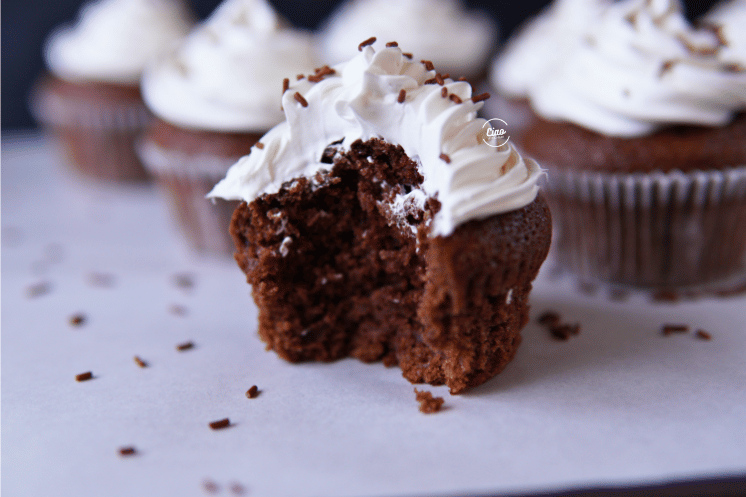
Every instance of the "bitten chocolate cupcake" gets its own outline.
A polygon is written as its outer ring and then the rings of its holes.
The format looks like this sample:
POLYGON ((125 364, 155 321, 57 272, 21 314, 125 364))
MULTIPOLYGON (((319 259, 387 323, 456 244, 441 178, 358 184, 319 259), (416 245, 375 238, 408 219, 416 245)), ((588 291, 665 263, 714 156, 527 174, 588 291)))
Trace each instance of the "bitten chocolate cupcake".
POLYGON ((220 4, 213 14, 192 32, 176 50, 161 58, 145 72, 142 82, 143 95, 148 107, 157 116, 139 146, 140 156, 168 199, 176 220, 193 250, 203 254, 232 254, 233 246, 227 227, 236 204, 218 200, 212 203, 204 197, 239 158, 264 145, 257 141, 265 132, 284 118, 278 99, 283 87, 283 78, 315 77, 318 64, 310 33, 290 28, 264 0, 228 0, 220 4))
POLYGON ((148 62, 168 49, 186 34, 193 24, 193 17, 183 0, 102 0, 88 3, 81 9, 76 24, 59 28, 47 38, 44 55, 49 72, 36 84, 31 96, 31 109, 38 122, 52 131, 68 154, 70 164, 87 177, 116 181, 142 180, 148 177, 134 150, 134 142, 151 118, 141 98, 139 84, 142 72, 148 62))
POLYGON ((336 10, 319 30, 319 42, 322 56, 327 63, 334 64, 347 60, 354 55, 359 42, 370 37, 376 37, 382 47, 387 42, 397 42, 421 60, 431 60, 443 74, 448 74, 454 79, 464 77, 475 86, 486 76, 488 62, 498 39, 497 23, 485 12, 470 10, 459 0, 349 0, 336 10))
POLYGON ((454 394, 482 384, 501 371, 515 355, 523 326, 527 323, 531 285, 550 247, 551 215, 536 185, 543 172, 534 161, 521 157, 511 145, 496 147, 488 139, 489 123, 476 117, 482 97, 473 97, 470 84, 447 78, 438 79, 430 64, 405 56, 397 46, 379 49, 361 45, 357 56, 332 68, 321 78, 292 81, 281 99, 287 120, 261 138, 264 147, 239 160, 209 196, 242 201, 231 222, 238 264, 247 276, 259 311, 259 334, 269 348, 288 361, 329 361, 351 356, 366 362, 379 361, 401 367, 404 376, 413 383, 446 384, 454 394))
POLYGON ((521 145, 528 154, 542 161, 549 171, 547 193, 556 222, 554 250, 559 265, 585 279, 659 290, 695 288, 718 289, 736 285, 746 279, 746 179, 746 57, 730 49, 729 29, 722 24, 695 29, 684 18, 680 3, 670 0, 628 0, 610 6, 561 67, 554 68, 543 85, 533 87, 529 96, 538 118, 522 137, 521 145))

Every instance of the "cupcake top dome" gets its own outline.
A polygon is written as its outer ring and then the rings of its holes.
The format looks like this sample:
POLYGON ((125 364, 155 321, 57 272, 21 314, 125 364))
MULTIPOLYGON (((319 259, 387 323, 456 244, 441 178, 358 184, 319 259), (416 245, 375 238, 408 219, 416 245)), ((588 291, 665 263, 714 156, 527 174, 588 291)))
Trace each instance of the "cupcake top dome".
POLYGON ((63 79, 75 82, 91 81, 133 85, 138 85, 144 67, 155 57, 167 50, 176 42, 188 33, 195 21, 192 13, 183 0, 98 0, 83 5, 76 23, 55 29, 47 39, 44 52, 46 64, 52 73, 63 79))
POLYGON ((311 71, 319 65, 311 34, 291 28, 270 6, 265 0, 226 0, 174 50, 162 57, 145 71, 142 82, 143 96, 148 106, 156 115, 173 124, 184 127, 217 131, 265 131, 284 119, 278 100, 282 78, 311 71))
POLYGON ((444 78, 434 71, 430 63, 412 60, 397 47, 391 46, 376 51, 373 46, 361 46, 359 53, 348 62, 318 71, 316 77, 285 81, 285 90, 281 100, 287 120, 269 131, 260 141, 262 145, 233 165, 223 180, 215 186, 209 196, 250 202, 263 194, 277 193, 285 183, 299 177, 315 180, 317 172, 331 169, 334 165, 322 160, 328 146, 346 150, 355 141, 379 138, 403 148, 408 157, 417 162, 424 180, 421 187, 397 198, 396 204, 402 208, 412 204, 422 207, 429 196, 437 198, 442 206, 433 221, 431 234, 447 236, 458 224, 523 207, 534 201, 538 191, 537 181, 544 174, 534 161, 522 158, 510 144, 499 147, 491 146, 487 138, 490 123, 476 116, 484 96, 473 97, 471 87, 467 82, 444 78))
POLYGON ((598 22, 591 26, 563 63, 544 72, 539 83, 530 85, 528 92, 534 111, 547 119, 569 121, 606 135, 626 137, 645 135, 664 126, 678 124, 716 126, 728 124, 737 113, 746 108, 746 68, 738 63, 725 59, 725 47, 730 46, 728 30, 717 30, 706 27, 694 28, 683 15, 681 4, 676 0, 623 0, 605 9, 598 22))
POLYGON ((497 41, 497 26, 487 13, 467 10, 460 0, 350 0, 333 13, 320 32, 320 45, 325 62, 333 64, 347 60, 354 55, 356 47, 360 40, 373 36, 382 42, 395 41, 412 52, 417 58, 431 60, 439 69, 456 77, 462 76, 475 77, 481 72, 497 41))

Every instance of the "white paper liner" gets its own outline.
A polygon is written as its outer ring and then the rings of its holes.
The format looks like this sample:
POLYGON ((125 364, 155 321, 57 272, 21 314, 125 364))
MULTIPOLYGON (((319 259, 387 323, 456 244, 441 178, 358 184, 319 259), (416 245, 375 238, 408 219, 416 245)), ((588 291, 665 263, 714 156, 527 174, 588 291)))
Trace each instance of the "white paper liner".
POLYGON ((209 254, 221 256, 232 256, 235 247, 229 232, 229 227, 232 214, 240 202, 217 199, 213 201, 204 198, 214 185, 224 177, 229 167, 241 157, 222 157, 211 155, 194 155, 175 150, 168 150, 147 139, 142 139, 138 142, 137 150, 146 168, 156 179, 158 185, 167 199, 173 217, 192 249, 199 254, 209 254))
POLYGON ((673 289, 712 284, 720 280, 732 282, 746 278, 746 165, 710 171, 634 173, 620 174, 562 170, 549 166, 549 178, 545 185, 554 221, 553 255, 560 267, 576 274, 583 280, 598 280, 640 287, 673 289))

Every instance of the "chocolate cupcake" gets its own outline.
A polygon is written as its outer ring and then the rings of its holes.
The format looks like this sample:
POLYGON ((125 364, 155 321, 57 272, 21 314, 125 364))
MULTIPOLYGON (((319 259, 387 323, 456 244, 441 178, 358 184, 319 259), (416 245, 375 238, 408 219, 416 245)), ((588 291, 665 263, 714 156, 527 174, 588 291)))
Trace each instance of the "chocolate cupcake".
POLYGON ((88 3, 80 10, 79 18, 74 25, 61 27, 49 35, 45 48, 45 60, 49 70, 36 84, 31 96, 31 110, 37 121, 59 138, 70 159, 69 163, 85 176, 112 181, 146 180, 146 173, 135 152, 134 143, 151 118, 141 98, 139 84, 142 71, 149 61, 165 51, 186 34, 193 23, 193 17, 183 0, 102 0, 88 3))
POLYGON ((146 104, 157 117, 139 144, 140 156, 168 199, 175 218, 193 250, 203 254, 232 254, 234 246, 226 228, 236 204, 218 200, 211 203, 204 197, 216 183, 224 177, 229 166, 261 144, 258 139, 284 117, 278 101, 285 77, 313 76, 318 65, 310 33, 289 28, 265 0, 227 0, 207 19, 190 34, 176 50, 162 57, 145 72, 141 84, 146 104))
POLYGON ((497 42, 498 30, 495 21, 485 12, 469 10, 458 0, 350 0, 337 9, 320 29, 319 42, 323 59, 331 65, 347 60, 355 54, 359 41, 375 36, 382 46, 388 42, 398 42, 418 60, 431 60, 443 74, 448 74, 454 78, 464 77, 475 87, 485 78, 489 59, 497 42))
POLYGON ((485 382, 503 369, 513 357, 521 340, 519 331, 527 323, 531 285, 547 253, 551 237, 551 217, 536 185, 543 173, 534 161, 522 158, 511 145, 496 146, 487 139, 488 122, 475 116, 483 102, 472 95, 469 83, 437 78, 430 64, 409 59, 397 46, 375 51, 371 46, 361 46, 359 54, 346 63, 335 66, 321 78, 292 81, 281 99, 287 119, 260 139, 265 146, 238 161, 209 196, 242 201, 231 222, 238 264, 247 275, 259 313, 259 336, 281 357, 290 361, 330 361, 350 356, 366 362, 379 361, 401 367, 404 377, 414 383, 445 384, 457 394, 485 382))
POLYGON ((746 233, 740 228, 746 220, 746 69, 743 54, 730 50, 729 30, 722 25, 695 29, 685 19, 678 1, 626 1, 610 6, 562 66, 547 74, 545 83, 530 90, 531 103, 538 116, 522 137, 521 146, 528 154, 542 161, 549 171, 547 194, 556 221, 554 251, 559 266, 570 270, 583 279, 658 290, 723 289, 746 281, 746 233))

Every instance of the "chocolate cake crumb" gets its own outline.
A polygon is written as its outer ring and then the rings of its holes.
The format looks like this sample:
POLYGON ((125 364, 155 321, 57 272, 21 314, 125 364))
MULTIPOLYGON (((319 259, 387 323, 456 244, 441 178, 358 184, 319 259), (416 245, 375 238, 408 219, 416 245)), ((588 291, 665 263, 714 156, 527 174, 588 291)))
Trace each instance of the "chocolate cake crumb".
POLYGON ((188 273, 181 273, 174 275, 173 279, 176 286, 183 289, 189 289, 193 288, 195 283, 192 275, 188 273))
POLYGON ((93 375, 91 371, 87 372, 81 373, 75 376, 75 380, 79 382, 87 381, 91 379, 93 379, 93 375))
POLYGON ((452 94, 449 95, 449 99, 458 104, 460 104, 462 103, 462 99, 457 95, 452 93, 452 94))
POLYGON ((289 78, 284 78, 283 81, 283 86, 282 93, 284 96, 284 94, 289 88, 289 78))
POLYGON ((223 429, 230 426, 230 423, 229 418, 225 418, 220 420, 214 421, 209 423, 209 427, 214 430, 218 430, 223 429))
POLYGON ((434 66, 432 62, 428 60, 421 60, 420 62, 425 65, 425 67, 427 71, 431 71, 434 70, 434 66))
POLYGON ((661 328, 661 332, 665 337, 674 333, 685 333, 689 331, 689 326, 681 324, 664 324, 661 328))
POLYGON ((130 446, 128 447, 123 447, 119 449, 119 454, 122 456, 131 456, 136 454, 137 452, 135 448, 130 446))
POLYGON ((408 53, 402 53, 403 56, 406 57, 411 60, 413 57, 413 55, 414 54, 406 52, 408 53))
POLYGON ((78 327, 83 325, 86 321, 86 316, 83 314, 79 313, 74 315, 70 317, 69 322, 71 326, 75 326, 78 327))
POLYGON ((490 94, 487 92, 477 95, 471 97, 472 102, 476 103, 482 101, 486 100, 490 98, 490 94))
POLYGON ((256 142, 254 146, 258 149, 264 149, 264 144, 260 142, 256 142))
POLYGON ((187 314, 187 310, 184 306, 177 304, 172 304, 169 308, 170 313, 180 316, 184 316, 187 314))
POLYGON ((436 82, 441 86, 445 85, 445 81, 443 77, 440 73, 436 73, 435 78, 436 82))
POLYGON ((141 368, 145 368, 149 365, 138 356, 134 356, 134 362, 141 368))
POLYGON ((448 96, 448 91, 446 87, 443 87, 441 90, 441 95, 444 99, 445 98, 448 96))
POLYGON ((260 393, 257 386, 253 385, 247 390, 246 395, 247 398, 252 399, 256 398, 259 394, 260 393))
POLYGON ((301 104, 304 108, 307 107, 308 107, 308 103, 304 97, 298 92, 297 91, 294 95, 295 100, 301 104))
POLYGON ((398 95, 397 101, 398 103, 402 103, 405 101, 406 95, 406 91, 405 89, 401 89, 398 95))
POLYGON ((190 341, 177 345, 177 347, 176 347, 178 351, 185 351, 194 348, 194 343, 190 341))
POLYGON ((450 157, 446 154, 445 153, 441 153, 439 157, 442 160, 447 163, 450 163, 451 161, 450 157))
POLYGON ((232 483, 230 487, 230 491, 235 495, 244 495, 245 493, 245 488, 240 484, 236 482, 237 483, 232 483))
POLYGON ((208 479, 203 481, 203 487, 206 492, 214 494, 215 493, 219 492, 220 489, 217 483, 211 480, 208 479))
POLYGON ((394 47, 398 47, 398 43, 395 41, 390 42, 386 43, 386 47, 389 48, 394 47))
POLYGON ((45 282, 41 282, 29 286, 26 290, 26 295, 27 293, 28 298, 33 298, 41 296, 46 294, 51 291, 51 284, 45 282))
POLYGON ((442 397, 434 397, 430 391, 420 391, 415 388, 414 391, 416 395, 416 399, 420 404, 419 408, 420 412, 427 414, 435 413, 441 410, 444 400, 442 397))
POLYGON ((364 41, 359 44, 358 49, 360 52, 365 47, 371 45, 376 42, 377 38, 375 37, 371 37, 364 41))
POLYGON ((547 311, 540 315, 537 321, 541 324, 545 326, 555 326, 559 324, 561 320, 560 316, 557 312, 553 311, 547 311))
POLYGON ((549 329, 551 336, 558 340, 567 341, 571 336, 578 335, 580 331, 580 325, 578 324, 571 325, 567 324, 559 324, 548 327, 549 329))
POLYGON ((703 340, 712 340, 712 335, 708 332, 704 330, 700 329, 698 329, 695 334, 696 337, 703 340))

